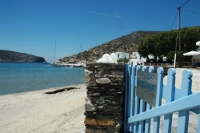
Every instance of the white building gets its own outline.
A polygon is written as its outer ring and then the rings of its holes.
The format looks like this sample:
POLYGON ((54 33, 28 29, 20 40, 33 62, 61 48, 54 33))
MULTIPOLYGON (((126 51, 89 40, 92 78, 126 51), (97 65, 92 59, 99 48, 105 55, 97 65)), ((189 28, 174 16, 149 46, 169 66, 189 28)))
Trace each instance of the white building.
POLYGON ((115 52, 117 53, 113 53, 109 55, 108 53, 107 55, 107 53, 102 56, 102 58, 99 58, 97 61, 97 63, 118 63, 116 62, 120 59, 125 59, 123 58, 129 59, 129 53, 119 52, 115 52))
POLYGON ((141 57, 139 53, 137 52, 133 52, 131 55, 131 60, 130 58, 129 64, 137 65, 139 63, 145 64, 143 63, 146 62, 146 58, 141 57))
POLYGON ((119 59, 124 58, 129 59, 129 53, 121 52, 115 52, 115 54, 118 60, 119 59))

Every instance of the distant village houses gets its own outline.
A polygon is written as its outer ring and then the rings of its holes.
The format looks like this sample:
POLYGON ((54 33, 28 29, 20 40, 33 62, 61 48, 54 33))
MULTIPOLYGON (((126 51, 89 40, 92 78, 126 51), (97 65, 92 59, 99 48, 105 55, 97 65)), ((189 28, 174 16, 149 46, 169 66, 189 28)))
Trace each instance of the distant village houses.
POLYGON ((145 61, 146 63, 146 58, 141 57, 139 53, 137 52, 133 52, 130 57, 129 65, 130 64, 137 65, 138 63, 143 64, 144 64, 145 61))
POLYGON ((138 52, 133 52, 130 56, 129 53, 121 52, 115 52, 115 54, 118 60, 119 59, 125 59, 123 58, 129 59, 129 64, 137 65, 139 63, 144 64, 145 61, 146 63, 146 58, 141 57, 138 52))

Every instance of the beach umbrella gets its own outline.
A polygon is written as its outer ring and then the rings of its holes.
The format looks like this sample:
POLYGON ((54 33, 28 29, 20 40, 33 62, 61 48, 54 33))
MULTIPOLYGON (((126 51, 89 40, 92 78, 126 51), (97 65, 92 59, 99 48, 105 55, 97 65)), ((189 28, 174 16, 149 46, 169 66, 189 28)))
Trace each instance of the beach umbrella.
POLYGON ((199 55, 200 53, 200 52, 194 51, 189 51, 191 52, 184 53, 183 56, 192 56, 199 55))
POLYGON ((189 51, 191 52, 184 53, 183 56, 192 56, 192 67, 193 65, 193 56, 199 55, 200 53, 200 52, 194 51, 189 51))
POLYGON ((200 41, 196 42, 196 45, 199 46, 200 46, 200 41))

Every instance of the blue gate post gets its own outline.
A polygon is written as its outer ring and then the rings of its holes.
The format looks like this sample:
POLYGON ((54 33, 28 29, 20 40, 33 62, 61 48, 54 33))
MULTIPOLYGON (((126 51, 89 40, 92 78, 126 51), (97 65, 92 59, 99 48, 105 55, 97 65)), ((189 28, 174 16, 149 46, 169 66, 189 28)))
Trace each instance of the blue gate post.
MULTIPOLYGON (((191 71, 189 70, 185 70, 184 72, 183 70, 182 77, 181 91, 181 95, 182 97, 190 95, 192 93, 191 91, 192 81, 192 77, 193 75, 191 71)), ((185 111, 181 111, 179 112, 178 125, 178 131, 176 132, 188 132, 188 128, 189 114, 189 110, 183 110, 185 111)))
MULTIPOLYGON (((134 115, 137 115, 139 112, 138 113, 139 109, 139 99, 135 94, 134 108, 134 115)), ((135 127, 133 127, 134 131, 134 132, 138 132, 138 122, 137 122, 136 123, 135 122, 133 126, 135 127)), ((136 68, 136 74, 135 74, 137 78, 137 72, 139 69, 140 71, 140 66, 137 65, 136 68)), ((137 79, 136 77, 135 80, 135 87, 137 87, 137 79)))
MULTIPOLYGON (((145 101, 142 99, 140 99, 139 102, 140 106, 139 104, 139 113, 141 113, 145 111, 145 101)), ((139 121, 138 131, 142 133, 144 130, 144 123, 145 125, 144 121, 139 121)), ((146 71, 147 67, 146 66, 142 66, 141 71, 146 71)))
POLYGON ((126 73, 125 77, 126 75, 125 84, 125 97, 124 101, 125 99, 124 104, 125 104, 124 107, 125 105, 124 110, 124 133, 129 132, 128 118, 130 117, 129 114, 129 109, 128 111, 129 105, 129 101, 128 103, 129 99, 129 95, 130 81, 130 65, 128 64, 126 64, 125 70, 126 68, 125 73, 126 73))
MULTIPOLYGON (((156 102, 155 108, 160 106, 162 101, 161 96, 162 98, 163 87, 163 83, 164 71, 162 67, 158 67, 157 70, 158 77, 157 86, 156 102)), ((154 119, 153 133, 158 133, 159 131, 160 120, 160 116, 156 117, 154 119)))
MULTIPOLYGON (((150 133, 151 119, 146 119, 148 120, 144 120, 146 121, 145 124, 145 133, 150 133)), ((153 109, 152 108, 152 106, 150 104, 146 103, 146 111, 149 110, 153 109)), ((154 68, 155 67, 151 66, 149 68, 149 73, 153 73, 154 72, 154 68)))
MULTIPOLYGON (((169 68, 168 70, 167 85, 167 92, 165 93, 166 97, 165 100, 166 98, 166 103, 170 103, 170 102, 174 101, 175 87, 175 81, 176 77, 175 76, 176 72, 174 68, 169 68)), ((171 130, 173 114, 166 114, 168 115, 164 115, 164 121, 163 132, 168 133, 166 132, 171 132, 172 128, 171 130)))
MULTIPOLYGON (((129 110, 130 116, 132 116, 134 115, 134 102, 135 96, 136 86, 136 82, 135 84, 136 80, 136 67, 135 66, 131 66, 131 82, 130 89, 130 93, 129 97, 130 95, 130 101, 129 103, 130 107, 129 108, 130 112, 129 110)), ((133 132, 133 124, 130 124, 129 127, 129 131, 132 132, 133 132)))

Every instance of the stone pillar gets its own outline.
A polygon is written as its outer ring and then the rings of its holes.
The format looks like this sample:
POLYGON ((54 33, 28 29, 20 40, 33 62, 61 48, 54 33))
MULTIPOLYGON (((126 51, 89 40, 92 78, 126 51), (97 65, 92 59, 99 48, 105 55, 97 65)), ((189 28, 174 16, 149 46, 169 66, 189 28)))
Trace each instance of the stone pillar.
POLYGON ((85 107, 85 115, 86 117, 84 122, 86 127, 85 132, 86 133, 118 133, 123 132, 124 104, 125 81, 124 79, 125 77, 125 65, 106 64, 102 64, 97 63, 93 64, 87 64, 85 72, 86 74, 86 79, 87 97, 85 107))

